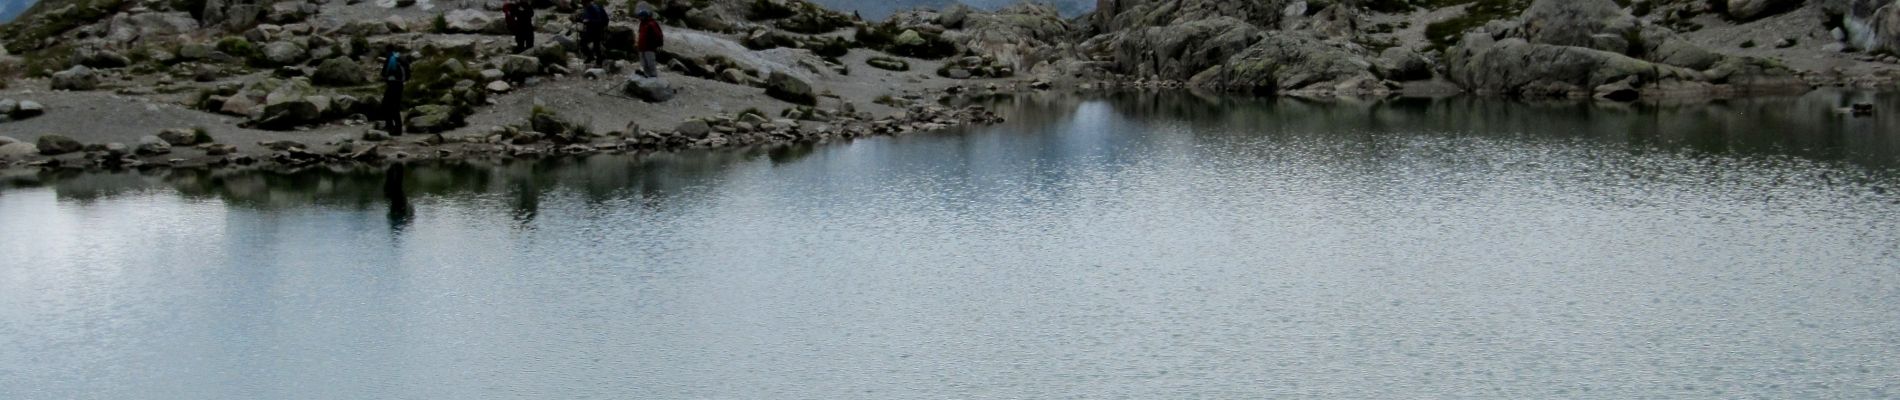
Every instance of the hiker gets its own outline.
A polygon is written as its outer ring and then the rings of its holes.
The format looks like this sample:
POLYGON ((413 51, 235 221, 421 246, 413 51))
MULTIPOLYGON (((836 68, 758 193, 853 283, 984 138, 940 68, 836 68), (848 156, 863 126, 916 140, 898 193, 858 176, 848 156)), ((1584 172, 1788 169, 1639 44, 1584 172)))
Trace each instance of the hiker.
POLYGON ((604 36, 611 16, 606 9, 592 0, 582 0, 583 6, 580 19, 583 26, 580 43, 582 55, 588 63, 597 65, 604 60, 604 36))
POLYGON ((534 47, 534 26, 533 21, 535 9, 531 0, 509 0, 503 4, 504 19, 515 40, 515 52, 519 53, 534 47))
POLYGON ((661 25, 653 16, 651 11, 642 9, 637 14, 639 20, 638 35, 636 45, 636 49, 639 53, 644 75, 649 78, 657 78, 657 51, 664 45, 664 37, 661 29, 661 25))
POLYGON ((392 136, 403 136, 404 124, 402 116, 404 87, 410 76, 408 60, 403 59, 402 55, 395 44, 387 44, 385 50, 387 57, 382 73, 383 78, 386 88, 382 102, 383 112, 381 117, 385 127, 392 136))

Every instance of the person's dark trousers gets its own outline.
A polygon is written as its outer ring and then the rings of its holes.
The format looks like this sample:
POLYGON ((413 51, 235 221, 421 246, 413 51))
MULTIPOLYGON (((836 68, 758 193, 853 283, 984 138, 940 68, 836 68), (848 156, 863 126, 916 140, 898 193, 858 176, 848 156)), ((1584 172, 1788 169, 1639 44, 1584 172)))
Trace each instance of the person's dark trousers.
POLYGON ((384 111, 382 118, 389 133, 394 136, 402 136, 404 129, 404 122, 402 118, 403 102, 403 85, 398 83, 387 83, 382 105, 384 111))
POLYGON ((515 45, 517 53, 528 50, 533 47, 533 36, 534 34, 532 29, 527 29, 515 28, 515 45))
POLYGON ((604 44, 603 42, 604 32, 594 29, 587 29, 582 34, 582 38, 581 49, 585 60, 591 64, 596 64, 602 61, 604 44))

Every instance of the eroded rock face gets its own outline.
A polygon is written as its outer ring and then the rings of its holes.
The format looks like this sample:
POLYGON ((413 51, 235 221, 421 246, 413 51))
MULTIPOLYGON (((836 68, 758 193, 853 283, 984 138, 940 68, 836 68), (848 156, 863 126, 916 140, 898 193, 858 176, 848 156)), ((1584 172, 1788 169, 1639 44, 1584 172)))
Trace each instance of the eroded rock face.
POLYGON ((198 21, 192 18, 191 14, 186 12, 167 12, 163 13, 117 14, 108 22, 106 40, 115 43, 130 43, 144 39, 148 39, 191 32, 198 28, 198 21))
POLYGON ((1467 35, 1464 42, 1448 51, 1445 59, 1449 79, 1468 89, 1481 94, 1490 94, 1535 97, 1580 97, 1589 95, 1599 86, 1628 80, 1635 84, 1655 83, 1664 79, 1696 81, 1696 73, 1686 69, 1656 64, 1611 52, 1581 47, 1534 43, 1518 38, 1494 40, 1481 33, 1467 35))
POLYGON ((1146 28, 1121 34, 1107 39, 1116 42, 1114 58, 1120 69, 1136 76, 1178 80, 1185 80, 1211 67, 1219 65, 1248 48, 1264 36, 1260 29, 1237 18, 1222 17, 1168 26, 1146 28))
POLYGON ((1285 11, 1288 5, 1299 0, 1261 0, 1245 1, 1223 0, 1100 0, 1096 12, 1091 16, 1092 33, 1098 34, 1150 27, 1174 25, 1223 17, 1234 18, 1258 27, 1277 27, 1285 17, 1285 11))
POLYGON ((1215 86, 1257 93, 1310 94, 1314 95, 1337 94, 1377 94, 1389 91, 1372 70, 1372 63, 1340 44, 1326 42, 1308 35, 1282 32, 1280 34, 1268 35, 1228 61, 1226 65, 1210 69, 1196 76, 1191 83, 1197 86, 1215 86))

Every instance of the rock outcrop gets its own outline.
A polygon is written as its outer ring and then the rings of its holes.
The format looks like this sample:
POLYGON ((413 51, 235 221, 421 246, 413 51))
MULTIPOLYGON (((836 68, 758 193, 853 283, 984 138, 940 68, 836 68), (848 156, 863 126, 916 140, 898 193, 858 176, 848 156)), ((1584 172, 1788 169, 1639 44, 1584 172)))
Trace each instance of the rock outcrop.
POLYGON ((1804 86, 1790 70, 1765 60, 1719 55, 1698 47, 1664 27, 1643 24, 1609 0, 1538 0, 1516 22, 1496 23, 1468 34, 1444 56, 1449 79, 1470 91, 1485 94, 1534 97, 1585 97, 1607 93, 1626 93, 1630 90, 1646 94, 1729 92, 1777 89, 1804 86))

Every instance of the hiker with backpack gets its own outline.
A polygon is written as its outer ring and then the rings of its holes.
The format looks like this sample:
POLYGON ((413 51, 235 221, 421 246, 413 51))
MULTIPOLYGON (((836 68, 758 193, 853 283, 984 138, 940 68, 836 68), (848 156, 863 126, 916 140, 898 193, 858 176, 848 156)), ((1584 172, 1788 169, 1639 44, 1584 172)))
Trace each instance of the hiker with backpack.
POLYGON ((609 12, 594 0, 582 0, 583 8, 579 17, 582 24, 582 30, 580 44, 582 55, 589 64, 597 65, 604 60, 604 39, 610 18, 609 12))
POLYGON ((509 30, 514 36, 516 54, 534 47, 534 29, 533 20, 535 10, 531 0, 509 0, 503 4, 504 20, 509 30))
POLYGON ((650 78, 658 78, 657 65, 657 52, 664 44, 664 38, 661 28, 661 24, 656 21, 651 11, 642 9, 637 14, 639 21, 636 43, 636 49, 639 53, 644 75, 650 78))
POLYGON ((383 80, 386 86, 381 106, 383 111, 379 117, 392 136, 402 136, 405 124, 402 117, 404 88, 410 77, 410 71, 408 63, 395 44, 388 44, 385 49, 386 59, 382 74, 383 80))

